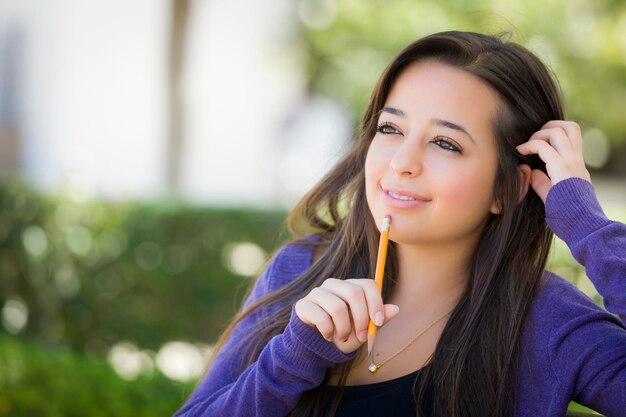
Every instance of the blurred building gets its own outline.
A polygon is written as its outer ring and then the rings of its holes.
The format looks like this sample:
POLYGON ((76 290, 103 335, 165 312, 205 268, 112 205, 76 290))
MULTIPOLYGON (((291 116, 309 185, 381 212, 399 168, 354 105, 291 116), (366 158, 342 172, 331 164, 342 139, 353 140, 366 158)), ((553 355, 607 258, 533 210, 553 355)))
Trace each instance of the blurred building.
POLYGON ((67 188, 82 195, 118 199, 156 199, 173 195, 201 204, 226 205, 290 206, 330 166, 350 139, 352 123, 348 112, 329 98, 308 96, 305 68, 306 56, 299 42, 294 2, 287 0, 252 2, 244 0, 132 0, 56 0, 0 0, 0 173, 18 172, 37 187, 53 192, 67 188))

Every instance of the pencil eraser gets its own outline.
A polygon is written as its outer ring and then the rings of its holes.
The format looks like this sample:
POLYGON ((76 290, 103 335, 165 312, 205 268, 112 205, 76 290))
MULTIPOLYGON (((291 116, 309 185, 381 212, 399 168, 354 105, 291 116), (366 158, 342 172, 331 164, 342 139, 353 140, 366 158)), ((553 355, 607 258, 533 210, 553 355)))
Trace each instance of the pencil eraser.
POLYGON ((391 216, 387 214, 387 215, 384 216, 382 224, 382 230, 384 231, 388 231, 390 226, 391 218, 391 216))

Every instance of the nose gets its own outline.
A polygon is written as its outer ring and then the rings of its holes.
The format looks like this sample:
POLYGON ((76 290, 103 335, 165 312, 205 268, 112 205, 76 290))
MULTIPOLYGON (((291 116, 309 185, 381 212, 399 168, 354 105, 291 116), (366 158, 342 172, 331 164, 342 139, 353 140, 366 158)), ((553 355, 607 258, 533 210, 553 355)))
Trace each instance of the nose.
POLYGON ((423 146, 420 140, 407 137, 400 146, 397 147, 390 162, 390 166, 395 173, 400 176, 417 176, 423 171, 423 146))

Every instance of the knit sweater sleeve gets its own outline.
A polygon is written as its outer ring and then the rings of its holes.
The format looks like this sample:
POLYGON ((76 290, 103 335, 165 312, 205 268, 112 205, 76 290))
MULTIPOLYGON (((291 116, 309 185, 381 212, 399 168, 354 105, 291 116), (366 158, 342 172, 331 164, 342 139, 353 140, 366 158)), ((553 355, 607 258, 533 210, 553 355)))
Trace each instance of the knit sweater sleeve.
POLYGON ((550 302, 550 314, 543 320, 550 319, 550 335, 548 345, 551 373, 564 391, 568 392, 570 398, 609 417, 625 415, 626 405, 626 331, 623 324, 626 317, 626 225, 607 219, 599 205, 592 184, 581 179, 574 178, 557 183, 549 193, 546 203, 546 213, 548 224, 556 234, 566 242, 573 255, 586 269, 586 273, 604 299, 607 310, 621 318, 608 314, 576 289, 567 290, 568 283, 562 285, 563 291, 555 292, 550 302))
POLYGON ((588 276, 603 299, 606 310, 617 315, 626 323, 626 224, 607 219, 597 200, 592 184, 580 178, 570 178, 556 184, 549 192, 546 203, 546 220, 551 229, 567 244, 576 260, 585 267, 588 276))
MULTIPOLYGON (((303 323, 292 309, 290 320, 283 332, 273 337, 262 350, 256 361, 240 373, 242 341, 246 335, 259 329, 266 317, 264 310, 256 310, 238 324, 194 392, 181 409, 175 413, 175 417, 208 416, 285 416, 295 407, 302 393, 321 384, 329 367, 349 359, 352 355, 345 355, 331 343, 325 340, 317 330, 303 323)), ((279 251, 267 268, 259 278, 251 295, 245 302, 245 306, 294 279, 309 266, 310 254, 299 245, 289 245, 279 251)))

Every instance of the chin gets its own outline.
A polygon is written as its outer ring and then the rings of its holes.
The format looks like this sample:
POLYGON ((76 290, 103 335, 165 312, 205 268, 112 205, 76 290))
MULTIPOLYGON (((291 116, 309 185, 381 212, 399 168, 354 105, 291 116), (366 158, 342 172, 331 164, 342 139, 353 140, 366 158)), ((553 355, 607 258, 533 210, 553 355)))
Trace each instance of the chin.
POLYGON ((390 229, 389 238, 390 240, 398 244, 414 245, 421 241, 423 242, 423 239, 416 239, 416 235, 421 235, 421 233, 417 231, 412 231, 409 233, 406 232, 407 229, 403 229, 401 228, 394 230, 393 223, 390 229))

